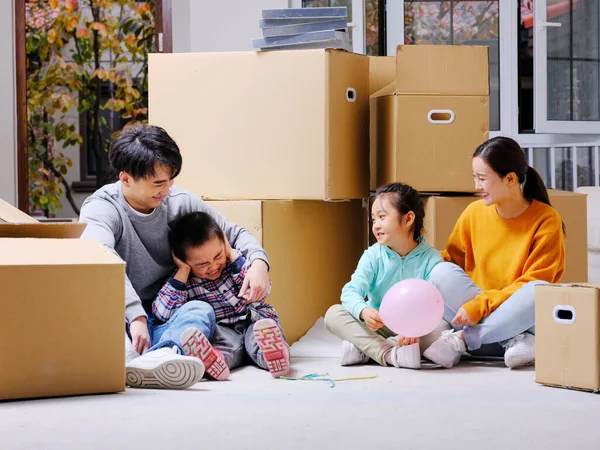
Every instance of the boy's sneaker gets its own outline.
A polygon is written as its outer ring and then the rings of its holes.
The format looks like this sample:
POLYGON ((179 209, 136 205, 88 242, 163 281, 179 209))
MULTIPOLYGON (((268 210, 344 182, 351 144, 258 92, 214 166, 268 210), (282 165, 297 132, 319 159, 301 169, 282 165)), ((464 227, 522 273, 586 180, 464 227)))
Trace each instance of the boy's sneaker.
POLYGON ((441 366, 446 368, 450 368, 457 364, 461 357, 466 351, 466 346, 464 341, 456 333, 451 330, 442 331, 442 335, 424 352, 424 356, 428 359, 441 366))
POLYGON ((264 359, 272 376, 276 378, 287 375, 289 371, 289 366, 290 360, 289 349, 283 337, 281 330, 275 321, 271 319, 261 319, 254 324, 253 333, 259 347, 263 354, 264 359))
POLYGON ((186 356, 180 355, 176 346, 170 348, 167 347, 148 352, 141 356, 129 362, 126 366, 126 384, 133 388, 152 388, 175 389, 185 389, 195 384, 201 380, 204 374, 204 364, 198 359, 186 356))
POLYGON ((512 369, 518 367, 535 363, 535 336, 527 332, 516 336, 509 340, 503 345, 506 348, 504 357, 506 366, 512 369))
POLYGON ((364 364, 368 363, 370 358, 348 341, 343 341, 341 348, 341 357, 340 366, 346 366, 364 364))
POLYGON ((213 378, 220 381, 228 378, 230 371, 221 352, 214 348, 204 334, 198 328, 190 327, 183 332, 180 338, 180 344, 188 356, 199 358, 204 364, 206 373, 213 378))
POLYGON ((396 346, 391 349, 390 359, 394 367, 400 368, 421 369, 421 356, 419 343, 415 343, 407 346, 396 346))

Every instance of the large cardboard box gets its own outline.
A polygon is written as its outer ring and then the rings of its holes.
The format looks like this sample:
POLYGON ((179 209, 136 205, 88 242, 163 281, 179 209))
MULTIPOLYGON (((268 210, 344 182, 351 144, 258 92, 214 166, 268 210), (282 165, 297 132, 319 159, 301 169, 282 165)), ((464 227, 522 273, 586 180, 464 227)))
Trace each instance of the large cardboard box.
POLYGON ((575 284, 567 285, 536 286, 535 318, 536 332, 536 381, 546 385, 599 392, 600 386, 600 285, 575 284))
POLYGON ((178 179, 178 186, 198 193, 205 199, 355 199, 367 197, 369 188, 369 141, 368 132, 369 60, 367 56, 329 49, 267 52, 206 53, 192 54, 151 54, 149 61, 149 123, 164 127, 180 146, 185 163, 178 179))
MULTIPOLYGON (((395 82, 396 75, 396 60, 395 56, 369 56, 369 94, 370 96, 387 86, 395 82)), ((375 131, 376 115, 376 109, 370 107, 369 112, 370 116, 369 120, 370 130, 369 128, 370 149, 375 149, 378 147, 377 134, 375 131)), ((376 151, 369 151, 370 183, 370 191, 375 191, 378 186, 377 184, 376 151)))
MULTIPOLYGON (((565 246, 566 256, 565 272, 561 281, 565 283, 584 282, 588 281, 587 248, 587 210, 586 195, 577 193, 550 189, 548 191, 551 204, 557 210, 566 226, 565 246)), ((468 204, 480 198, 472 195, 470 196, 438 196, 424 197, 425 212, 424 235, 428 243, 439 250, 443 250, 456 222, 468 204)))
POLYGON ((303 201, 224 201, 208 202, 230 221, 246 228, 254 234, 269 255, 272 289, 267 301, 275 307, 279 315, 288 343, 293 343, 303 336, 326 311, 332 305, 340 302, 341 289, 349 280, 366 246, 366 208, 361 199, 345 202, 303 201))
POLYGON ((40 223, 0 200, 0 285, 2 289, 2 325, 0 332, 0 400, 117 392, 125 390, 124 354, 125 292, 125 264, 96 241, 78 239, 86 224, 72 223, 40 223))
POLYGON ((489 138, 489 103, 488 48, 475 46, 406 45, 397 47, 396 60, 396 78, 394 83, 372 95, 370 100, 371 122, 371 160, 374 164, 375 182, 371 187, 394 181, 400 181, 411 185, 420 192, 474 192, 470 157, 478 146, 489 138))

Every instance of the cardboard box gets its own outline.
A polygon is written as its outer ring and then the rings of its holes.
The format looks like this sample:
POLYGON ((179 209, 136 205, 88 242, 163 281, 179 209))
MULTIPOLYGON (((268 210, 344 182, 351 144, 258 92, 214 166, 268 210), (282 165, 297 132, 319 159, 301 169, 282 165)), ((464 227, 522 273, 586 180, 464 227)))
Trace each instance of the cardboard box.
MULTIPOLYGON (((587 210, 586 195, 565 191, 550 189, 548 192, 552 206, 557 210, 566 226, 567 233, 565 237, 566 264, 565 272, 561 281, 565 283, 587 282, 588 276, 587 230, 586 220, 587 210)), ((479 196, 469 195, 463 196, 435 196, 423 197, 425 209, 424 234, 426 241, 432 246, 440 250, 445 249, 446 243, 458 219, 468 204, 479 199, 479 196)), ((375 243, 370 232, 370 244, 375 243)))
POLYGON ((402 181, 422 192, 474 192, 471 164, 471 157, 476 148, 489 138, 489 104, 488 47, 468 46, 409 45, 398 47, 396 57, 396 81, 371 96, 370 104, 372 124, 371 129, 372 138, 371 161, 375 160, 375 186, 394 181, 402 181))
POLYGON ((600 285, 564 285, 536 286, 535 320, 536 330, 536 382, 547 385, 598 392, 600 387, 600 285))
POLYGON ((444 250, 448 239, 452 232, 458 219, 467 206, 474 201, 481 198, 473 195, 466 195, 464 196, 452 196, 444 197, 438 196, 422 198, 425 207, 424 234, 426 240, 428 244, 440 250, 444 250))
MULTIPOLYGON (((387 86, 395 82, 396 75, 396 58, 393 56, 369 56, 369 94, 370 96, 387 86)), ((376 152, 370 150, 369 159, 370 174, 369 178, 370 182, 370 191, 375 191, 378 187, 377 183, 376 152)), ((369 110, 370 117, 369 121, 370 127, 369 133, 370 145, 370 149, 376 149, 378 145, 377 140, 377 133, 375 132, 376 114, 376 109, 370 107, 369 110)))
POLYGON ((287 339, 290 344, 302 337, 326 311, 332 305, 340 302, 341 289, 349 280, 366 246, 366 207, 361 199, 345 202, 303 201, 226 201, 208 202, 230 221, 244 227, 254 234, 269 255, 271 266, 270 273, 272 289, 267 301, 274 306, 278 313, 287 339))
POLYGON ((0 400, 117 392, 125 390, 124 347, 125 299, 125 264, 96 241, 78 239, 86 224, 74 223, 41 223, 0 200, 0 284, 3 290, 2 323, 0 337, 0 400))
POLYGON ((179 187, 198 193, 205 199, 355 199, 367 197, 369 188, 368 145, 369 60, 367 56, 329 49, 292 51, 180 54, 152 54, 149 58, 149 123, 164 127, 180 146, 185 163, 177 181, 179 187))

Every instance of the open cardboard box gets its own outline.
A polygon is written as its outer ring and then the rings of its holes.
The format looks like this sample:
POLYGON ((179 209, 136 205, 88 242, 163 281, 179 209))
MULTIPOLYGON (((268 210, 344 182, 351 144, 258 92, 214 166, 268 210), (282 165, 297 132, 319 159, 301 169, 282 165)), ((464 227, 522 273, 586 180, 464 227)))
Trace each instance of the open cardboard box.
POLYGON ((123 391, 125 387, 124 356, 125 290, 125 263, 95 240, 79 239, 86 225, 79 223, 41 223, 0 199, 0 274, 2 322, 0 329, 0 400, 55 396, 106 393, 123 391))

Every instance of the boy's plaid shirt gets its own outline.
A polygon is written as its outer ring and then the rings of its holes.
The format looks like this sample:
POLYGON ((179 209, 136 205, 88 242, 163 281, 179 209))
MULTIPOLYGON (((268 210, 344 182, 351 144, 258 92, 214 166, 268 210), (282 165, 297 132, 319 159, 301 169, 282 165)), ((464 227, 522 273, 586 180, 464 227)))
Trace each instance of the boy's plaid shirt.
POLYGON ((273 307, 262 300, 247 304, 238 295, 250 264, 238 251, 239 257, 232 263, 228 263, 224 269, 219 279, 215 280, 209 280, 199 279, 191 276, 185 284, 172 277, 161 289, 153 303, 152 308, 155 317, 162 322, 167 322, 175 311, 188 301, 205 301, 213 307, 217 322, 229 324, 233 324, 241 320, 250 319, 254 322, 263 318, 269 318, 275 320, 279 325, 279 319, 273 307))

